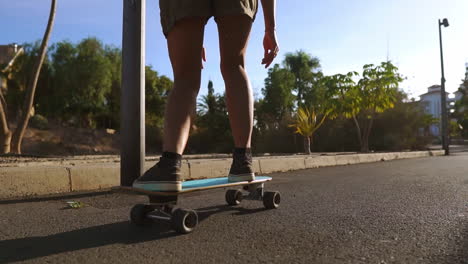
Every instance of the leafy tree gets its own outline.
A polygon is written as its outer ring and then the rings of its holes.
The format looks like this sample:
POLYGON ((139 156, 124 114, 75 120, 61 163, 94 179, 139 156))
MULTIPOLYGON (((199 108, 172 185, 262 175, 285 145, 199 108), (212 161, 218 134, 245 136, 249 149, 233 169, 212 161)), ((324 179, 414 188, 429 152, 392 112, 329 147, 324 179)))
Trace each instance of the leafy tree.
POLYGON ((359 74, 356 72, 350 72, 346 74, 337 74, 330 76, 325 76, 323 79, 323 83, 327 88, 325 92, 325 97, 328 99, 323 103, 326 103, 327 108, 331 109, 330 117, 333 118, 340 116, 344 116, 348 118, 352 117, 352 113, 356 113, 352 110, 357 108, 357 98, 350 96, 355 88, 356 84, 353 78, 359 74))
POLYGON ((96 127, 93 118, 95 116, 105 108, 105 95, 109 93, 111 89, 112 81, 109 61, 106 56, 101 42, 94 38, 87 38, 80 42, 77 47, 77 54, 75 66, 75 73, 72 75, 77 84, 72 86, 71 94, 72 98, 70 108, 80 117, 81 125, 85 127, 96 127))
MULTIPOLYGON (((76 45, 66 41, 56 44, 52 53, 54 74, 54 91, 60 98, 56 102, 56 106, 59 116, 67 120, 72 119, 76 116, 79 125, 83 127, 96 127, 96 117, 105 113, 109 103, 107 100, 108 96, 111 92, 112 86, 119 77, 114 77, 117 71, 114 69, 115 65, 112 65, 107 52, 100 41, 95 38, 86 38, 76 45)), ((118 63, 120 58, 116 58, 118 63)))
POLYGON ((422 123, 423 135, 426 136, 431 136, 430 129, 431 125, 438 124, 440 123, 440 119, 436 118, 430 114, 424 114, 422 118, 422 123))
POLYGON ((431 115, 426 115, 418 102, 414 102, 408 101, 407 95, 402 91, 396 91, 394 107, 376 115, 373 127, 374 134, 373 132, 369 139, 369 143, 375 150, 390 150, 394 151, 403 150, 418 150, 425 149, 431 140, 431 136, 424 133, 424 126, 426 126, 428 122, 433 122, 434 120, 431 115))
POLYGON ((151 66, 146 66, 145 71, 145 100, 146 110, 145 114, 146 132, 147 130, 146 144, 148 147, 148 151, 154 152, 161 151, 163 137, 164 113, 166 104, 169 93, 173 86, 173 82, 167 77, 163 75, 160 76, 151 66))
POLYGON ((153 70, 151 66, 146 66, 145 71, 146 76, 145 83, 145 93, 146 111, 146 115, 147 123, 152 126, 158 127, 159 129, 163 129, 164 115, 165 107, 167 98, 171 89, 172 89, 173 83, 170 79, 165 76, 159 76, 157 72, 153 70))
POLYGON ((66 120, 73 115, 71 112, 67 112, 71 103, 72 98, 69 91, 72 87, 76 85, 76 79, 71 75, 75 72, 77 52, 75 45, 67 41, 63 41, 52 45, 50 52, 52 76, 51 86, 44 91, 44 93, 38 94, 38 103, 42 106, 48 106, 42 109, 44 113, 53 118, 62 118, 66 120))
POLYGON ((357 141, 355 125, 352 120, 343 116, 339 115, 332 119, 331 118, 326 122, 315 132, 313 145, 314 151, 321 152, 337 152, 354 151, 360 147, 358 141, 357 141))
POLYGON ((465 80, 463 80, 463 83, 458 90, 462 95, 460 99, 460 100, 455 103, 455 109, 454 116, 457 120, 460 129, 460 133, 463 138, 468 138, 468 68, 465 80))
POLYGON ((458 122, 454 120, 450 120, 449 123, 448 131, 449 131, 450 138, 458 138, 460 137, 463 130, 462 128, 463 128, 458 122))
POLYGON ((298 101, 298 106, 302 105, 303 106, 313 106, 317 109, 322 111, 326 109, 330 108, 329 94, 329 90, 326 84, 327 76, 324 76, 322 72, 314 73, 314 77, 305 91, 303 97, 302 103, 300 105, 298 101))
POLYGON ((117 129, 120 127, 120 104, 121 82, 121 74, 122 64, 121 49, 111 46, 105 46, 105 55, 109 62, 111 77, 111 85, 110 92, 105 95, 106 99, 105 98, 106 104, 105 113, 107 121, 105 127, 117 129))
POLYGON ((264 96, 262 100, 259 101, 256 107, 256 112, 258 125, 264 128, 271 124, 272 128, 277 128, 280 122, 285 116, 290 114, 293 110, 295 96, 291 93, 294 86, 294 75, 288 70, 282 68, 277 64, 268 71, 268 76, 265 80, 265 87, 261 90, 264 96))
POLYGON ((45 113, 52 117, 59 118, 65 121, 69 121, 76 125, 87 127, 94 127, 98 126, 115 128, 119 127, 120 96, 121 54, 121 49, 111 46, 104 46, 100 41, 95 38, 87 38, 76 44, 65 41, 59 42, 53 45, 51 53, 52 65, 53 72, 51 88, 47 89, 51 91, 43 97, 39 97, 38 100, 42 99, 47 102, 48 108, 45 113))
POLYGON ((362 152, 369 152, 369 138, 374 120, 377 114, 383 112, 388 109, 393 108, 396 101, 397 89, 398 85, 403 79, 398 72, 398 68, 390 62, 382 62, 381 65, 375 66, 371 64, 364 65, 362 77, 359 81, 357 85, 348 89, 344 96, 348 98, 344 100, 344 115, 352 118, 356 126, 358 137, 362 152))

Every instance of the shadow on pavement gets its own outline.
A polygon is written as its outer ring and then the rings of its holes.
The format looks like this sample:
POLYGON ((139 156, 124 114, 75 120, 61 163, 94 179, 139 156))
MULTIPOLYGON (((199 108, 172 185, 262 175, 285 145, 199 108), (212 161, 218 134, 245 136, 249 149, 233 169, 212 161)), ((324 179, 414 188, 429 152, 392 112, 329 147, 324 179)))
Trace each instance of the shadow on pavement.
POLYGON ((80 198, 95 197, 99 196, 110 195, 114 193, 112 190, 105 190, 107 191, 90 192, 70 193, 51 195, 46 195, 39 197, 23 198, 4 200, 0 200, 0 205, 4 204, 29 203, 32 202, 55 201, 53 200, 75 199, 80 198))
POLYGON ((223 206, 213 206, 202 208, 196 209, 196 211, 198 215, 199 222, 200 222, 206 219, 210 216, 218 213, 231 211, 235 211, 234 215, 243 215, 252 214, 268 210, 263 207, 252 209, 248 209, 240 207, 234 207, 226 205, 221 205, 223 206))
POLYGON ((457 256, 460 261, 461 259, 461 263, 463 263, 467 264, 468 262, 468 224, 467 224, 462 234, 461 246, 462 247, 458 248, 457 256))
POLYGON ((140 228, 132 226, 128 221, 127 221, 91 227, 47 236, 22 238, 9 240, 0 241, 0 263, 27 260, 50 255, 66 252, 98 247, 113 244, 130 244, 153 240, 159 240, 177 235, 164 225, 155 225, 150 228, 140 228))
MULTIPOLYGON (((179 234, 172 230, 169 223, 159 221, 148 227, 138 227, 134 226, 128 221, 123 221, 115 223, 96 226, 45 236, 20 238, 0 241, 0 263, 12 262, 29 260, 50 255, 98 247, 114 244, 131 244, 157 240, 161 240, 179 235, 179 234)), ((263 208, 255 209, 247 209, 239 207, 221 206, 214 206, 196 209, 199 216, 199 222, 203 221, 213 214, 230 211, 235 211, 238 215, 250 214, 267 210, 263 208)))
POLYGON ((437 255, 433 257, 430 263, 445 264, 468 264, 468 226, 467 224, 461 234, 461 238, 452 244, 453 251, 448 254, 443 254, 437 255))

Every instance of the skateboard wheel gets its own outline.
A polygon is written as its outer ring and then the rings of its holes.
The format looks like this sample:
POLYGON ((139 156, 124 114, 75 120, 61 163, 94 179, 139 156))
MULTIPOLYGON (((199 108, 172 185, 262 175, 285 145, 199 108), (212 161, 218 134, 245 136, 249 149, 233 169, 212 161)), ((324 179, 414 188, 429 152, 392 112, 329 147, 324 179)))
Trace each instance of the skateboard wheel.
POLYGON ((227 204, 232 206, 235 205, 239 205, 242 199, 242 192, 239 190, 227 190, 225 197, 227 204))
POLYGON ((265 192, 263 198, 263 203, 266 209, 273 209, 278 208, 279 205, 281 200, 280 193, 278 192, 265 192))
POLYGON ((150 206, 142 204, 137 204, 131 209, 130 216, 131 223, 132 223, 138 226, 142 226, 150 224, 152 222, 151 219, 147 218, 146 215, 153 210, 150 206))
POLYGON ((175 231, 180 232, 178 233, 186 234, 192 232, 197 225, 198 223, 198 216, 196 212, 192 210, 176 209, 173 213, 171 221, 172 221, 172 225, 175 231))

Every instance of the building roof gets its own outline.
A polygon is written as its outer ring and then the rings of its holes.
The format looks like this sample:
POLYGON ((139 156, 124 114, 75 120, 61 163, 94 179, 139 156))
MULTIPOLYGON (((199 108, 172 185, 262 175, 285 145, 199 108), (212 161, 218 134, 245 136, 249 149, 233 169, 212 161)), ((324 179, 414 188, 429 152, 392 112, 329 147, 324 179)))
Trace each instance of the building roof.
POLYGON ((23 52, 23 48, 22 47, 17 45, 18 44, 10 44, 8 45, 0 45, 0 65, 5 65, 7 66, 3 68, 5 69, 0 69, 1 70, 3 71, 11 65, 19 54, 23 52))
MULTIPOLYGON (((433 85, 429 87, 428 88, 428 92, 420 95, 420 97, 427 96, 425 95, 430 95, 439 93, 440 95, 441 90, 441 86, 439 85, 433 85)), ((447 91, 446 94, 449 94, 447 91)))

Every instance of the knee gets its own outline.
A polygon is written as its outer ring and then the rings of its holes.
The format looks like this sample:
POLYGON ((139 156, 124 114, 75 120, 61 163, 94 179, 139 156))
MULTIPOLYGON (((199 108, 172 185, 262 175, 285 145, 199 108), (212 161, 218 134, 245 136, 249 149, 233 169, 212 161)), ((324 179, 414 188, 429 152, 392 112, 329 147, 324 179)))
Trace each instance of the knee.
POLYGON ((173 75, 174 73, 174 89, 182 91, 188 95, 194 96, 196 97, 200 88, 201 76, 201 72, 200 68, 187 67, 189 68, 174 70, 173 75))
POLYGON ((174 69, 173 68, 174 81, 196 81, 200 79, 201 77, 201 66, 196 67, 192 65, 186 65, 183 67, 178 67, 174 69))
POLYGON ((231 77, 236 78, 238 78, 239 74, 245 74, 244 59, 243 57, 238 57, 236 58, 222 59, 221 62, 220 66, 222 75, 223 75, 224 79, 230 79, 231 77))

